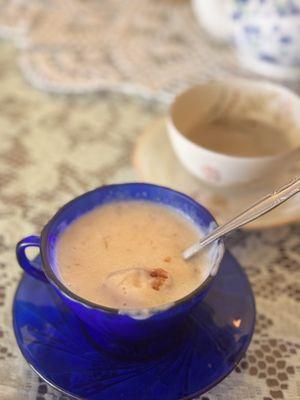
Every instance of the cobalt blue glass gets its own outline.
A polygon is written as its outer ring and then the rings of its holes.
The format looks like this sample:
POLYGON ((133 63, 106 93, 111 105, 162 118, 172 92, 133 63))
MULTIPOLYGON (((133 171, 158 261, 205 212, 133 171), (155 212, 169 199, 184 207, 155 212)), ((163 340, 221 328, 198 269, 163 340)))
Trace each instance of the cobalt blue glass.
MULTIPOLYGON (((114 399, 135 400, 183 400, 194 399, 216 385, 234 369, 246 351, 252 337, 255 320, 255 304, 252 290, 243 268, 238 263, 227 251, 220 270, 207 295, 189 314, 184 324, 189 339, 157 358, 148 358, 136 360, 118 357, 93 345, 86 334, 81 322, 57 293, 53 286, 25 274, 19 285, 15 296, 13 308, 13 324, 17 343, 25 359, 40 376, 51 385, 65 393, 86 400, 110 400, 114 399)), ((230 398, 230 384, 223 387, 229 391, 226 397, 230 398)), ((38 267, 41 261, 36 259, 35 263, 38 267)), ((177 333, 170 332, 168 338, 177 333)))
POLYGON ((22 240, 17 244, 16 251, 18 261, 21 267, 32 276, 44 282, 47 281, 52 285, 67 307, 73 310, 84 324, 82 328, 93 344, 123 357, 138 358, 157 357, 182 341, 187 333, 184 327, 184 323, 190 311, 203 300, 216 277, 224 252, 224 247, 221 240, 215 246, 214 254, 211 258, 211 272, 203 283, 193 292, 163 310, 155 309, 149 310, 149 317, 145 318, 138 315, 127 315, 121 310, 95 304, 71 292, 60 280, 57 273, 55 259, 55 250, 58 237, 75 219, 97 207, 112 202, 134 200, 142 200, 166 205, 174 208, 185 215, 204 231, 211 229, 216 223, 210 213, 203 207, 192 199, 183 194, 164 187, 142 183, 129 183, 124 184, 104 186, 76 198, 61 208, 45 227, 41 234, 41 238, 34 236, 30 236, 22 240), (39 247, 41 256, 42 266, 30 261, 26 255, 26 248, 31 246, 39 247))

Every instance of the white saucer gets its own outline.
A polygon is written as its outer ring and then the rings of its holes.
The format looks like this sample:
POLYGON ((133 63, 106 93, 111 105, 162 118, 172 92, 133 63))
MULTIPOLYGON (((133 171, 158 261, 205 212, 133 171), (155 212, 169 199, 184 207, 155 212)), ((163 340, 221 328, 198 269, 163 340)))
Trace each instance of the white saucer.
MULTIPOLYGON (((143 181, 157 184, 167 186, 185 193, 194 198, 212 212, 218 222, 222 223, 243 210, 264 195, 295 177, 299 174, 299 167, 284 173, 279 177, 274 177, 274 181, 267 183, 262 187, 248 185, 234 189, 217 189, 209 186, 191 175, 181 164, 175 155, 168 139, 164 118, 161 118, 151 123, 146 128, 139 138, 134 151, 133 160, 138 175, 143 181)), ((263 229, 283 225, 294 222, 300 221, 300 194, 298 194, 284 204, 257 220, 245 226, 246 229, 263 229)))

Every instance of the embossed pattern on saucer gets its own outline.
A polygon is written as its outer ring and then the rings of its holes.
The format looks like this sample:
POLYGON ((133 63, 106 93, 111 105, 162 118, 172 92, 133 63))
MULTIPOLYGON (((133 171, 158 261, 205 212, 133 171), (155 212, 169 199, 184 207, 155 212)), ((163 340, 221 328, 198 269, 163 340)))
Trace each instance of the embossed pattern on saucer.
POLYGON ((62 301, 50 285, 38 281, 25 274, 16 293, 13 312, 14 331, 20 350, 27 361, 40 376, 50 384, 62 391, 78 398, 93 400, 125 399, 136 400, 156 400, 160 398, 166 400, 188 399, 205 392, 217 384, 232 371, 246 351, 252 337, 255 320, 255 307, 253 294, 247 278, 241 267, 231 255, 227 253, 216 280, 204 302, 193 311, 185 326, 188 339, 175 349, 160 358, 140 361, 121 360, 95 349, 86 336, 77 317, 63 305, 62 301))

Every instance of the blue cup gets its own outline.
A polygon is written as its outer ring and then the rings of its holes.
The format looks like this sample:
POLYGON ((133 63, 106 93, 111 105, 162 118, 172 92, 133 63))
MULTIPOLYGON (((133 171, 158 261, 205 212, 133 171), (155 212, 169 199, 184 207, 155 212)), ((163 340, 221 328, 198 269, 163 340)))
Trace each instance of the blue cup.
POLYGON ((47 224, 42 231, 41 236, 29 236, 20 241, 16 247, 16 253, 19 264, 28 273, 39 280, 49 283, 62 298, 66 306, 73 310, 82 323, 82 329, 95 345, 123 357, 140 358, 157 356, 171 348, 185 338, 184 325, 184 320, 194 306, 201 302, 216 277, 224 252, 224 246, 222 241, 216 242, 210 249, 210 254, 207 269, 207 276, 203 283, 195 290, 183 298, 165 306, 143 310, 134 310, 129 313, 124 310, 108 307, 91 302, 70 291, 60 280, 55 259, 55 250, 59 235, 76 219, 95 208, 108 203, 132 200, 140 200, 170 206, 187 216, 194 224, 207 232, 217 225, 215 220, 207 210, 188 196, 165 187, 142 183, 127 183, 115 185, 104 186, 79 196, 62 207, 47 224), (39 247, 42 263, 37 263, 27 258, 26 251, 27 247, 39 247))

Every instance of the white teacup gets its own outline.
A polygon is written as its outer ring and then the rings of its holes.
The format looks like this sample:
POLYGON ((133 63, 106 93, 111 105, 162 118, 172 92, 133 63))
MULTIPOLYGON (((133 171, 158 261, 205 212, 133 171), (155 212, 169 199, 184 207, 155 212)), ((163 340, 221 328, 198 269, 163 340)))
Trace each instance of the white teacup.
POLYGON ((233 35, 237 50, 238 57, 242 65, 248 69, 274 79, 300 80, 300 0, 264 0, 263 2, 258 0, 250 0, 242 2, 236 1, 235 11, 232 16, 234 23, 233 35))
POLYGON ((226 186, 243 184, 261 180, 268 176, 277 174, 281 170, 291 166, 299 156, 300 138, 300 99, 296 94, 281 86, 265 82, 242 79, 226 79, 228 80, 213 81, 192 87, 176 97, 171 105, 167 122, 168 134, 175 152, 181 162, 190 173, 208 183, 217 186, 226 186), (251 157, 231 155, 210 150, 190 140, 186 135, 188 131, 199 123, 224 118, 233 120, 242 119, 265 123, 274 127, 274 135, 280 130, 288 137, 290 144, 289 149, 271 156, 257 156, 251 157))
POLYGON ((234 8, 232 4, 232 0, 192 0, 191 2, 194 13, 196 18, 200 24, 205 30, 214 40, 222 42, 230 42, 232 34, 233 29, 232 14, 234 8))

